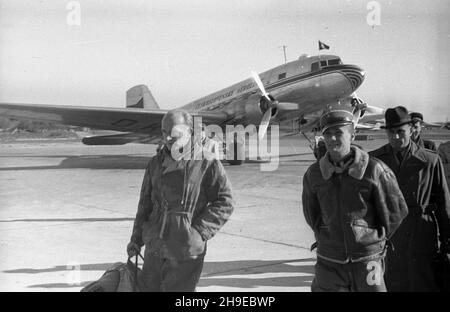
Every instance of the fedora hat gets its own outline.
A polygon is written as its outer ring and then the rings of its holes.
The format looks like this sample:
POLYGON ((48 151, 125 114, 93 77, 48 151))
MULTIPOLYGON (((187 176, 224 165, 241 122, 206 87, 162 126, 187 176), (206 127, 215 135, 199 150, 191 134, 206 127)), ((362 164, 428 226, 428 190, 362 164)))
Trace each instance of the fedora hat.
POLYGON ((380 127, 380 128, 387 129, 392 128, 399 127, 403 125, 411 123, 412 121, 408 111, 405 107, 401 106, 396 106, 398 107, 387 109, 385 113, 385 126, 380 127))

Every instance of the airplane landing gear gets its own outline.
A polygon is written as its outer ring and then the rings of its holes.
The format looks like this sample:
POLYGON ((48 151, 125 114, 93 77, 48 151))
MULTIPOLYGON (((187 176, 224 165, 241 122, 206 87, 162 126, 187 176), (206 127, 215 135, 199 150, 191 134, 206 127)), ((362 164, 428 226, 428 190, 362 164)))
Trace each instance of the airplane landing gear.
MULTIPOLYGON (((245 159, 245 148, 244 144, 238 140, 235 139, 233 142, 233 146, 232 151, 233 159, 229 159, 227 158, 229 164, 234 166, 235 165, 242 165, 245 159)), ((226 154, 227 156, 229 155, 227 154, 226 154)))

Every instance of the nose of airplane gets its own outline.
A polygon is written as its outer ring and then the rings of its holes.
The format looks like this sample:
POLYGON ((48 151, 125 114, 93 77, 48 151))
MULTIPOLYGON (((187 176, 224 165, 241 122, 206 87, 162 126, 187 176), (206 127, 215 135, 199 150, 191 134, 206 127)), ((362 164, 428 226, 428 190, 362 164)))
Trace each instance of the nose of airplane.
POLYGON ((365 71, 361 68, 359 66, 353 65, 343 65, 341 70, 342 72, 347 78, 350 82, 352 86, 353 91, 355 91, 363 82, 365 78, 365 71))

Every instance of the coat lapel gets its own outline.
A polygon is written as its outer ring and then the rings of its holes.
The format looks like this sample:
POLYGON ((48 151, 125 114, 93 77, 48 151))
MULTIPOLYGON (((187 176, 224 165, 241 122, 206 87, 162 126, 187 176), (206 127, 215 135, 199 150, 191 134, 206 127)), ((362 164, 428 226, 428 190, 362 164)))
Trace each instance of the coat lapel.
POLYGON ((397 159, 394 155, 394 153, 391 146, 389 144, 387 145, 386 145, 384 149, 386 151, 379 157, 394 173, 398 173, 400 168, 400 165, 397 159))
POLYGON ((411 147, 410 151, 407 156, 402 165, 402 171, 401 169, 402 178, 406 179, 415 174, 427 166, 427 160, 423 158, 424 157, 420 154, 422 149, 413 142, 411 142, 411 147))

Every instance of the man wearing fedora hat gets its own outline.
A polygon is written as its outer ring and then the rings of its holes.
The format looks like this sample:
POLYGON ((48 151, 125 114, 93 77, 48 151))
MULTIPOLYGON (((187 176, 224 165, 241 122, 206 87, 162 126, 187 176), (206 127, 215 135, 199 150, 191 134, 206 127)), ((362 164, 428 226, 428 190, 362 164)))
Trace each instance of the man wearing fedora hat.
POLYGON ((412 121, 412 128, 413 130, 411 138, 418 146, 429 149, 434 151, 438 151, 436 145, 433 141, 424 139, 422 139, 420 135, 421 135, 423 122, 423 116, 421 113, 417 112, 412 112, 409 114, 412 121))
POLYGON ((395 231, 407 213, 407 207, 393 173, 386 165, 355 146, 351 145, 354 135, 353 114, 347 110, 335 109, 321 115, 320 123, 327 151, 322 158, 309 167, 303 178, 302 202, 305 219, 315 234, 317 250, 317 261, 315 267, 315 277, 311 287, 311 291, 386 291, 383 275, 386 241, 395 231))
POLYGON ((444 252, 449 253, 450 233, 450 197, 442 164, 436 152, 420 147, 411 140, 412 130, 410 115, 405 107, 399 106, 385 110, 385 127, 389 143, 369 154, 383 161, 394 172, 407 204, 409 212, 392 239, 393 248, 388 250, 386 262, 386 283, 388 291, 438 291, 433 271, 433 260, 439 248, 444 252))

